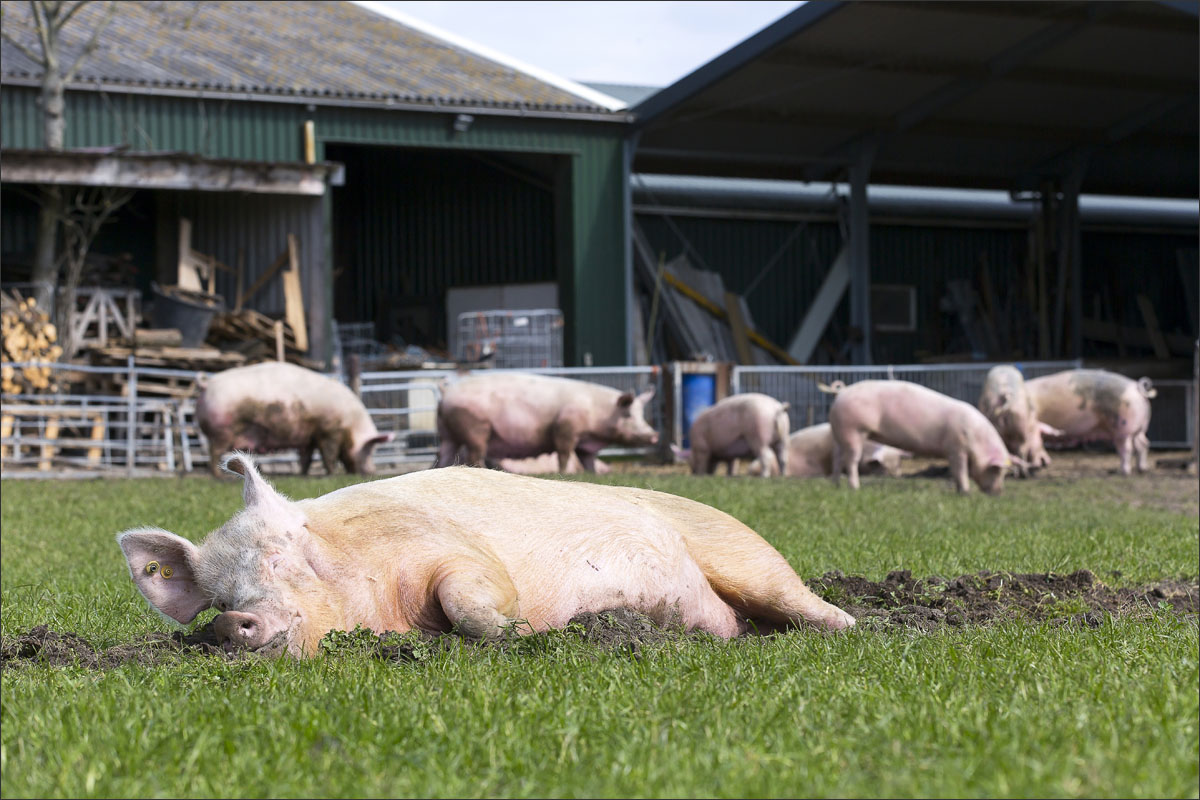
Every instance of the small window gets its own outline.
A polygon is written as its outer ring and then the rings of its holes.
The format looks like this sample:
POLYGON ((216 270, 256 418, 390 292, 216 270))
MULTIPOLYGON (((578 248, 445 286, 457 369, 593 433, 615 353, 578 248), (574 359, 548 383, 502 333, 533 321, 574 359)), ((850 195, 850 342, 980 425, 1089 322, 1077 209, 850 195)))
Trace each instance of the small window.
POLYGON ((888 332, 914 332, 917 328, 917 299, 915 285, 871 285, 870 311, 874 330, 888 332))

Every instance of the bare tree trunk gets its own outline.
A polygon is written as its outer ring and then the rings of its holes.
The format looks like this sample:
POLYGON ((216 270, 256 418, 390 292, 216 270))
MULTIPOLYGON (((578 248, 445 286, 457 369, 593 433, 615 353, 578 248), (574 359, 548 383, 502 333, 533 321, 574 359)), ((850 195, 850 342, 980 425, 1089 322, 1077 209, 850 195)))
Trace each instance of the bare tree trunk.
MULTIPOLYGON (((59 187, 48 184, 41 187, 35 255, 31 278, 38 307, 53 313, 54 288, 57 283, 57 263, 56 258, 58 225, 63 213, 62 191, 59 187)), ((49 150, 63 150, 65 135, 65 105, 64 88, 57 51, 57 27, 46 23, 43 35, 43 70, 41 92, 43 131, 43 147, 49 150)))

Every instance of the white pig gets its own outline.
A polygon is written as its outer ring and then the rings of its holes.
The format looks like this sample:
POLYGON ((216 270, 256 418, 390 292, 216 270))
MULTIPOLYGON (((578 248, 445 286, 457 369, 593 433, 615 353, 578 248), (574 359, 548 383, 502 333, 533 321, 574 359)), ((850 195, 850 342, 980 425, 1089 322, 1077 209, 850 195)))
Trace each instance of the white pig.
POLYGON ((1137 381, 1105 370, 1079 369, 1061 372, 1027 381, 1026 388, 1035 407, 1039 419, 1053 426, 1064 440, 1071 442, 1106 440, 1113 443, 1120 457, 1120 472, 1125 475, 1131 474, 1131 457, 1135 455, 1139 473, 1147 470, 1149 443, 1146 433, 1150 420, 1150 399, 1157 395, 1148 377, 1137 381))
POLYGON ((347 487, 317 498, 293 502, 277 493, 258 473, 250 457, 234 453, 224 466, 243 477, 245 508, 198 545, 165 530, 143 527, 117 536, 133 580, 149 603, 167 617, 186 624, 210 606, 220 610, 213 627, 224 648, 313 657, 325 632, 361 625, 378 633, 417 629, 483 638, 562 627, 576 614, 624 607, 727 638, 749 630, 776 630, 802 621, 830 631, 852 627, 854 618, 813 594, 776 549, 734 517, 695 501, 650 490, 547 480, 466 467, 431 470, 347 487))
MULTIPOLYGON (((822 423, 795 431, 788 437, 788 458, 786 475, 792 477, 827 477, 832 475, 834 443, 830 423, 822 423)), ((860 475, 881 472, 894 477, 900 474, 901 460, 912 455, 902 450, 884 445, 868 439, 864 444, 859 464, 860 475)), ((762 465, 756 460, 749 469, 750 474, 760 474, 762 465)))
POLYGON ((711 474, 717 462, 725 462, 728 474, 733 475, 735 459, 758 459, 764 466, 763 477, 786 473, 788 457, 786 442, 790 425, 787 411, 788 405, 764 394, 756 393, 745 393, 725 397, 696 416, 689 431, 690 449, 690 463, 693 474, 711 474))
POLYGON ((1037 410, 1027 389, 1025 380, 1017 368, 1010 365, 998 365, 989 370, 978 403, 979 410, 994 424, 1010 453, 1018 456, 1031 467, 1043 468, 1049 466, 1050 460, 1044 446, 1043 435, 1062 435, 1057 429, 1039 420, 1037 410))
POLYGON ((372 454, 376 445, 392 440, 394 433, 380 434, 360 399, 346 386, 336 379, 290 363, 270 361, 231 369, 212 375, 202 383, 195 414, 198 425, 208 440, 210 471, 217 477, 221 455, 234 450, 262 453, 298 448, 301 471, 308 474, 314 450, 319 450, 327 473, 332 474, 339 459, 349 473, 368 474, 373 473, 372 454))
POLYGON ((859 488, 858 464, 867 438, 923 456, 939 456, 948 458, 952 478, 960 493, 969 491, 968 475, 988 494, 998 494, 1002 489, 1005 472, 1013 463, 995 427, 973 406, 917 384, 898 380, 866 380, 839 389, 830 410, 829 417, 835 444, 832 480, 836 486, 844 467, 853 490, 859 488))
POLYGON ((486 459, 529 458, 552 452, 558 455, 560 472, 568 471, 571 454, 575 453, 586 471, 594 472, 597 451, 613 443, 629 446, 643 446, 657 443, 658 435, 643 417, 645 406, 655 393, 653 387, 638 395, 589 382, 520 372, 498 372, 468 377, 446 385, 436 415, 441 442, 437 466, 456 464, 460 449, 465 448, 467 465, 483 465, 486 459))

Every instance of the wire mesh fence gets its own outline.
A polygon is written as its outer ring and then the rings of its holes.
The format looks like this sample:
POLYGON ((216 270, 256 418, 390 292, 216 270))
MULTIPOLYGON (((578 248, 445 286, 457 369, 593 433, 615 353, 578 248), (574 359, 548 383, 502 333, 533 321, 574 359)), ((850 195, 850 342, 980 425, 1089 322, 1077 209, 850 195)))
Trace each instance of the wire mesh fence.
POLYGON ((458 316, 458 356, 462 361, 475 362, 486 359, 496 368, 538 369, 545 368, 561 368, 563 364, 563 315, 558 309, 532 309, 528 310, 497 310, 464 312, 458 316))

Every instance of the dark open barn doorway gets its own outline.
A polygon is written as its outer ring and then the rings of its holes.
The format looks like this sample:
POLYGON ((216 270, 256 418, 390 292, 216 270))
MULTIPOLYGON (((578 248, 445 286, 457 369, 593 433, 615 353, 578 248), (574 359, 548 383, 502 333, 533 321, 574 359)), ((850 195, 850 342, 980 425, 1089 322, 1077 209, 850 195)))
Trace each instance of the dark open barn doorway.
POLYGON ((330 144, 326 148, 326 158, 345 164, 345 185, 334 189, 332 220, 335 318, 340 322, 374 322, 377 340, 400 348, 412 344, 453 356, 450 332, 456 323, 447 310, 447 292, 464 287, 559 284, 568 270, 570 195, 568 158, 550 155, 330 144))

